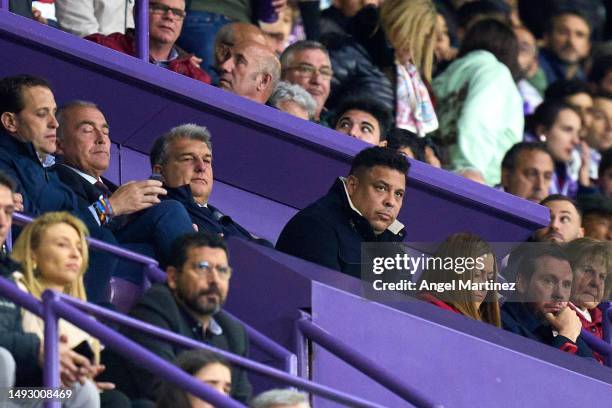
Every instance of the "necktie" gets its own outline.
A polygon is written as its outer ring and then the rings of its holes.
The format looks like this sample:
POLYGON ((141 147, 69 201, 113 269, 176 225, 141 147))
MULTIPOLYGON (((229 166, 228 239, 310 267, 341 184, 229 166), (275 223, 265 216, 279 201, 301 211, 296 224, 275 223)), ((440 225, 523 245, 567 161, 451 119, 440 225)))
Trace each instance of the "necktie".
POLYGON ((94 185, 98 188, 105 198, 111 197, 112 193, 108 187, 101 181, 99 180, 94 183, 94 185))

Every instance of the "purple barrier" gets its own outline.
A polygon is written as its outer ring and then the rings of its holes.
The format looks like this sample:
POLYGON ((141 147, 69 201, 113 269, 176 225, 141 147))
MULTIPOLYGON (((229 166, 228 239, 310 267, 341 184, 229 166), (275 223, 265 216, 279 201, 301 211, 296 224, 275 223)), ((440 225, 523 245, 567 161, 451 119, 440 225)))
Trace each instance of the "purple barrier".
POLYGON ((418 408, 431 408, 440 407, 443 405, 434 403, 420 393, 420 391, 401 381, 402 377, 392 373, 383 368, 375 361, 358 352, 352 347, 340 341, 313 323, 309 317, 305 316, 297 321, 297 326, 303 335, 315 342, 341 359, 371 378, 387 388, 413 405, 418 408))
POLYGON ((9 0, 0 0, 0 10, 3 11, 9 11, 9 0))

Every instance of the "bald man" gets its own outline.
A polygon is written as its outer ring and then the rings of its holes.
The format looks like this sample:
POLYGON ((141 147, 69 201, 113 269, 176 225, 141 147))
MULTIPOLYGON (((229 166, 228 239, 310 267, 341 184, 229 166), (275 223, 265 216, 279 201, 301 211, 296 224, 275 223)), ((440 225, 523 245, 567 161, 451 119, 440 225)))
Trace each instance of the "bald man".
POLYGON ((219 69, 219 87, 228 91, 252 100, 259 103, 265 103, 273 92, 280 77, 280 63, 274 52, 270 50, 267 46, 253 41, 246 41, 238 43, 231 49, 229 58, 220 64, 219 69))
POLYGON ((236 44, 250 41, 258 43, 262 45, 267 45, 267 40, 262 30, 258 27, 252 24, 241 22, 235 22, 223 26, 219 31, 215 39, 215 54, 214 66, 217 68, 230 57, 230 51, 236 44))

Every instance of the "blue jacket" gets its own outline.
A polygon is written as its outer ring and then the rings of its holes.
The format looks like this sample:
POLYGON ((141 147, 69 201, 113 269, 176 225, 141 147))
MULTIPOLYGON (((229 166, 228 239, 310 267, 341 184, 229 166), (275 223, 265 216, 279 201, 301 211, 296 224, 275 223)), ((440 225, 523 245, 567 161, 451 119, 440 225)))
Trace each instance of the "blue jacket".
POLYGON ((197 225, 199 231, 206 231, 215 234, 222 234, 225 236, 234 236, 253 241, 266 246, 273 247, 271 243, 264 239, 253 235, 237 223, 230 217, 224 214, 212 205, 208 204, 207 207, 202 207, 197 204, 194 199, 189 185, 185 185, 177 188, 172 188, 164 186, 168 193, 167 195, 159 198, 166 199, 172 199, 178 201, 183 204, 189 215, 193 223, 197 225))
POLYGON ((501 313, 502 325, 504 329, 539 342, 555 347, 569 353, 588 358, 593 358, 592 351, 579 335, 575 343, 569 339, 561 335, 554 336, 551 326, 539 319, 532 311, 528 309, 525 303, 512 301, 506 301, 501 309, 501 313))
POLYGON ((33 145, 29 143, 23 143, 5 132, 0 132, 0 170, 13 179, 17 184, 17 191, 23 195, 24 205, 24 212, 36 216, 49 211, 66 211, 74 213, 89 225, 97 226, 94 216, 86 207, 80 206, 76 196, 69 187, 63 184, 53 170, 43 167, 39 160, 33 145))
POLYGON ((367 242, 402 242, 405 236, 403 225, 396 221, 397 228, 395 233, 388 229, 380 235, 376 235, 368 220, 351 208, 342 180, 338 178, 327 195, 300 211, 290 220, 281 233, 276 246, 278 250, 342 272, 357 278, 361 278, 361 244, 367 242))

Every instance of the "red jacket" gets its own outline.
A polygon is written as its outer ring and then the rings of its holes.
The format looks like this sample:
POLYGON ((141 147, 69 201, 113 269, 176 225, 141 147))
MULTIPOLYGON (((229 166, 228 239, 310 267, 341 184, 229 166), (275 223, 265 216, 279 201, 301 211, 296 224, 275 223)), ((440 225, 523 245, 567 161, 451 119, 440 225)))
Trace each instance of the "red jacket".
MULTIPOLYGON (((89 40, 115 50, 132 56, 136 55, 135 39, 132 33, 128 31, 128 34, 115 33, 108 35, 99 34, 99 33, 86 36, 85 39, 89 40)), ((208 84, 212 83, 209 75, 191 62, 192 55, 188 54, 177 48, 179 53, 179 57, 167 63, 170 70, 197 80, 208 84)), ((151 62, 155 62, 153 59, 151 62)))
MULTIPOLYGON (((581 322, 583 329, 589 332, 598 338, 603 340, 603 311, 598 307, 588 310, 591 316, 592 322, 590 322, 584 318, 581 312, 576 312, 581 322)), ((594 351, 593 350, 593 355, 601 364, 605 364, 605 358, 600 354, 594 351)), ((576 307, 572 304, 569 305, 576 311, 576 307)))
POLYGON ((419 295, 418 293, 418 298, 422 300, 432 304, 438 307, 458 314, 462 314, 463 313, 451 305, 448 304, 428 293, 420 293, 419 295))

